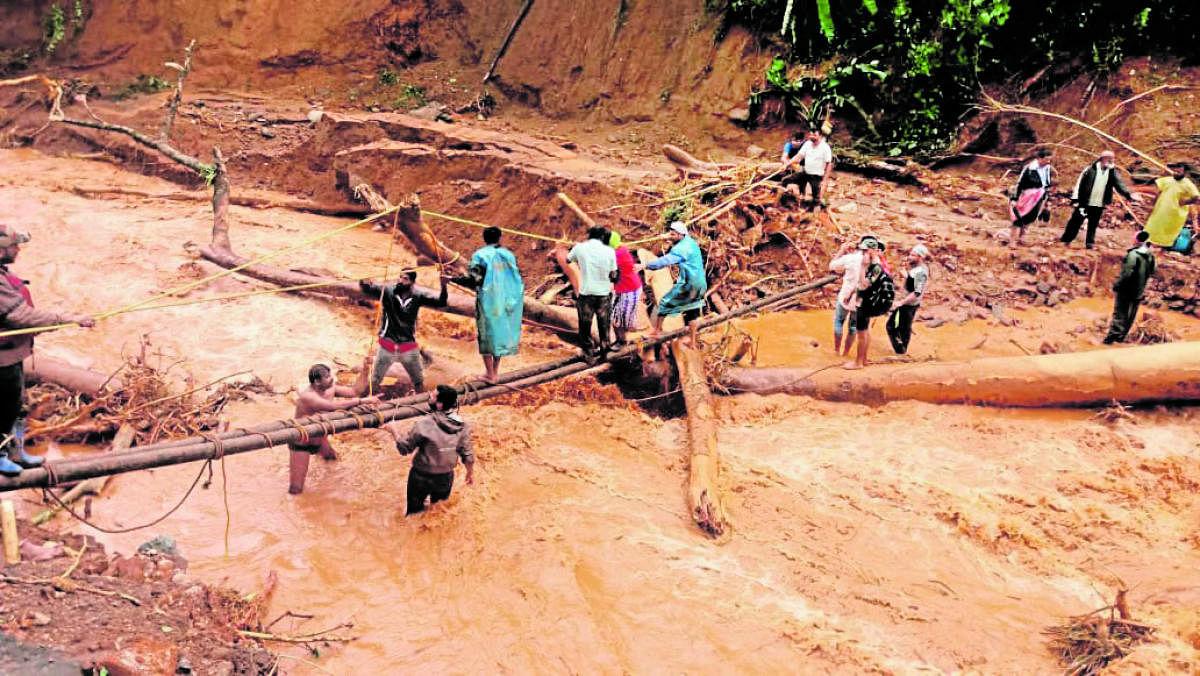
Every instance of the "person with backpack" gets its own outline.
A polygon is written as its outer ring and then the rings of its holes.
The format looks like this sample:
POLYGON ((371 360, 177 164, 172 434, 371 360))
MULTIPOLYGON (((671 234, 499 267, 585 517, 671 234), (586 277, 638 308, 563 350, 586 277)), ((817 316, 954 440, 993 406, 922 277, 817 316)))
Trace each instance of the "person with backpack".
MULTIPOLYGON (((1171 164, 1172 175, 1157 179, 1155 185, 1160 192, 1152 212, 1146 223, 1145 230, 1148 234, 1150 243, 1173 250, 1188 219, 1190 206, 1200 203, 1200 189, 1187 177, 1186 166, 1182 163, 1171 164)), ((1185 243, 1176 250, 1188 248, 1185 243)))
POLYGON ((891 306, 895 296, 894 283, 883 264, 882 253, 885 247, 882 242, 872 235, 863 236, 858 246, 862 253, 862 274, 858 284, 857 303, 854 319, 855 334, 857 341, 856 360, 843 365, 844 369, 853 370, 862 369, 866 366, 870 342, 869 328, 871 319, 886 313, 891 306))
POLYGON ((927 262, 930 255, 928 248, 923 244, 918 244, 909 252, 909 267, 905 281, 905 289, 907 293, 894 307, 887 321, 886 328, 892 347, 897 354, 906 354, 911 335, 912 324, 920 305, 929 280, 929 270, 927 262))
POLYGON ((1109 331, 1103 342, 1109 344, 1124 342, 1134 321, 1149 278, 1156 270, 1156 260, 1148 244, 1151 235, 1144 229, 1135 234, 1135 246, 1129 249, 1125 257, 1119 277, 1113 287, 1115 292, 1114 309, 1109 331))

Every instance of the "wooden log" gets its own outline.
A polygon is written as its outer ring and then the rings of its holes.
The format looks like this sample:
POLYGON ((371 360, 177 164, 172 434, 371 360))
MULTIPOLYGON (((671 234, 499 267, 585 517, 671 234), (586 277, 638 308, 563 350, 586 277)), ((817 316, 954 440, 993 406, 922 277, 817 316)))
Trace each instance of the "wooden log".
MULTIPOLYGON (((688 502, 693 520, 710 537, 719 538, 727 534, 728 522, 718 487, 719 467, 719 451, 716 440, 716 429, 710 391, 699 345, 683 345, 695 338, 694 332, 691 337, 673 342, 671 348, 688 414, 689 472, 688 502)), ((673 284, 670 272, 666 268, 647 272, 647 280, 658 298, 664 297, 673 284)), ((664 320, 664 329, 676 329, 682 325, 682 316, 672 315, 664 320)), ((638 257, 643 264, 654 258, 647 250, 638 250, 638 257)))
POLYGON ((50 357, 34 354, 24 360, 25 376, 29 383, 55 383, 71 391, 96 396, 102 388, 113 393, 123 389, 123 383, 120 379, 97 371, 77 367, 64 361, 50 357))
MULTIPOLYGON (((228 187, 222 188, 220 182, 224 172, 219 170, 214 189, 214 221, 211 242, 199 250, 202 257, 226 269, 239 267, 251 260, 233 252, 229 236, 229 226, 225 217, 228 207, 228 187)), ((239 270, 239 274, 280 286, 288 287, 331 282, 329 278, 265 265, 251 265, 239 270)), ((531 321, 564 331, 576 331, 577 321, 574 313, 567 309, 538 302, 529 298, 525 300, 523 319, 531 321)), ((378 299, 369 297, 360 290, 356 283, 343 282, 324 285, 313 293, 362 301, 373 301, 378 299)), ((446 308, 430 308, 468 317, 475 317, 475 297, 452 292, 448 296, 448 302, 446 308)), ((428 292, 436 294, 435 290, 423 289, 428 292)), ((416 213, 419 220, 419 205, 416 213)))
POLYGON ((6 564, 13 565, 20 563, 19 536, 16 523, 14 506, 11 500, 3 500, 0 504, 0 537, 2 537, 6 564))
POLYGON ((959 362, 876 365, 854 373, 787 368, 728 368, 721 383, 733 392, 784 393, 877 405, 888 401, 915 400, 943 404, 967 404, 1012 407, 1084 407, 1104 405, 1115 400, 1125 404, 1200 400, 1200 342, 1180 342, 1146 346, 1102 349, 1087 352, 988 358, 959 362))
POLYGON ((678 147, 670 144, 665 144, 662 149, 665 156, 676 168, 679 173, 685 178, 692 176, 703 177, 712 177, 720 174, 720 169, 718 165, 700 160, 678 147))

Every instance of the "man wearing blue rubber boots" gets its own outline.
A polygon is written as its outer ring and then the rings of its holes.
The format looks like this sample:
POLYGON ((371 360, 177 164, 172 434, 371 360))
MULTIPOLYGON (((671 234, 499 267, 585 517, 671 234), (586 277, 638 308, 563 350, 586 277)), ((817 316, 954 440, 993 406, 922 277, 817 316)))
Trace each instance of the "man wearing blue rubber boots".
MULTIPOLYGON (((27 454, 24 449, 25 423, 23 411, 24 381, 23 360, 32 354, 34 341, 33 333, 17 335, 0 336, 0 475, 17 477, 23 469, 41 466, 44 457, 27 454)), ((24 280, 11 273, 8 266, 16 260, 21 244, 30 241, 30 235, 15 230, 11 226, 0 224, 0 332, 73 323, 89 328, 95 325, 95 320, 88 316, 53 312, 35 309, 31 295, 24 280)))

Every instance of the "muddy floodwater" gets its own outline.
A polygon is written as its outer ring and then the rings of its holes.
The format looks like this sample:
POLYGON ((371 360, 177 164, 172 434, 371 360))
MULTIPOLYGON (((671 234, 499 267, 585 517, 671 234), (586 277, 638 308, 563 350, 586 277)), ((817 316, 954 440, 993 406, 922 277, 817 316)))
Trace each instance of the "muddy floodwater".
MULTIPOLYGON (((283 644, 290 673, 484 672, 1051 673, 1060 668, 1045 647, 1044 628, 1110 603, 1117 588, 1128 586, 1135 616, 1160 628, 1158 641, 1139 648, 1126 664, 1153 672, 1197 672, 1200 641, 1200 429, 1192 409, 1145 409, 1114 425, 1095 418, 1093 411, 1012 411, 899 402, 877 407, 751 394, 717 400, 722 482, 733 528, 729 541, 714 544, 693 526, 686 507, 687 456, 684 420, 654 417, 630 405, 586 403, 567 395, 543 404, 469 406, 480 464, 475 486, 456 485, 451 501, 411 520, 401 514, 408 462, 378 430, 338 436, 338 462, 313 461, 304 495, 288 496, 285 448, 228 457, 216 466, 215 480, 152 530, 98 539, 126 553, 157 533, 175 537, 194 577, 254 593, 273 570, 279 579, 266 619, 291 611, 316 617, 277 623, 278 633, 307 633, 351 622, 337 633, 357 640, 321 648, 319 656, 283 644)), ((130 198, 91 200, 71 194, 67 184, 116 180, 109 165, 3 151, 7 175, 0 177, 0 217, 35 230, 17 265, 42 305, 98 311, 143 299, 157 290, 216 271, 189 252, 208 239, 207 204, 130 198)), ((371 311, 296 296, 268 295, 123 315, 87 332, 67 331, 39 339, 39 349, 111 370, 147 334, 155 348, 182 357, 198 382, 250 368, 283 391, 300 383, 314 360, 356 367, 371 337, 371 311)), ((1104 296, 1052 309, 1013 311, 1013 328, 981 320, 930 328, 918 323, 913 359, 960 359, 1035 351, 1047 340, 1070 349, 1098 349, 1095 332, 1067 333, 1108 316, 1104 296)), ((201 469, 195 464, 123 475, 91 507, 97 522, 115 526, 140 523, 170 510, 201 469)), ((834 362, 827 309, 746 320, 741 326, 759 337, 758 364, 822 367, 834 362)), ((386 236, 361 229, 278 264, 331 270, 336 276, 366 276, 401 263, 387 260, 386 236)), ((346 223, 339 219, 235 208, 234 248, 250 256, 346 223)), ((445 362, 445 380, 479 370, 469 321, 428 314, 418 337, 445 362)), ((285 393, 234 404, 226 411, 234 427, 289 416, 293 403, 285 393)), ((506 369, 568 354, 555 338, 530 330, 527 349, 506 369)), ((187 296, 197 298, 263 288, 252 282, 229 278, 187 296)), ((1200 337, 1198 323, 1171 315, 1165 319, 1184 337, 1200 337)), ((153 179, 123 175, 146 190, 169 190, 153 179)), ((874 355, 890 354, 881 327, 875 327, 874 355)), ((601 386, 586 378, 571 382, 585 394, 601 386)))

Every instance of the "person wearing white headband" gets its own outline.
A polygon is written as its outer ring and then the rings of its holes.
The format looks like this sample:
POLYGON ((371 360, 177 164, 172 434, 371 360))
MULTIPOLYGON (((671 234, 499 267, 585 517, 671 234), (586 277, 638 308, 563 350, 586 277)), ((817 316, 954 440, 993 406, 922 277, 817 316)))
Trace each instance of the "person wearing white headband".
POLYGON ((896 302, 886 324, 886 329, 893 348, 897 354, 906 354, 911 337, 913 321, 922 301, 930 276, 928 264, 930 253, 925 244, 917 244, 911 250, 908 257, 909 266, 904 285, 907 293, 896 302))
MULTIPOLYGON (((32 354, 34 341, 33 333, 0 337, 0 474, 7 476, 18 476, 24 468, 38 467, 44 462, 44 457, 27 454, 24 447, 25 427, 23 406, 24 392, 24 378, 23 360, 32 354)), ((75 323, 85 328, 95 326, 95 320, 88 316, 35 309, 32 297, 24 281, 9 270, 9 266, 16 261, 22 244, 30 241, 30 236, 7 225, 0 224, 0 332, 75 323)))
POLYGON ((651 332, 654 336, 661 332, 664 316, 682 314, 686 325, 691 325, 698 320, 705 302, 708 288, 703 255, 696 240, 689 235, 684 222, 676 221, 669 226, 669 235, 675 242, 667 254, 637 268, 654 270, 677 265, 679 272, 675 284, 659 301, 651 316, 652 327, 651 332))

